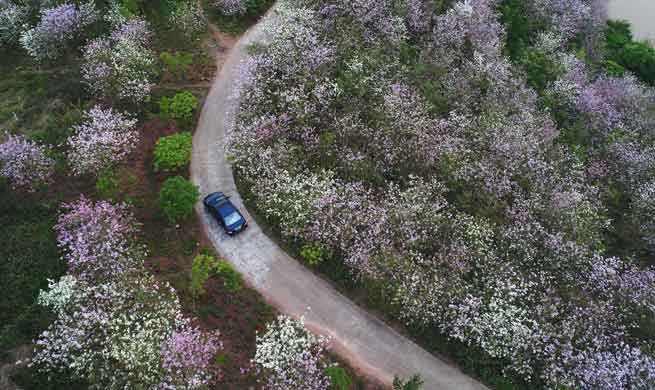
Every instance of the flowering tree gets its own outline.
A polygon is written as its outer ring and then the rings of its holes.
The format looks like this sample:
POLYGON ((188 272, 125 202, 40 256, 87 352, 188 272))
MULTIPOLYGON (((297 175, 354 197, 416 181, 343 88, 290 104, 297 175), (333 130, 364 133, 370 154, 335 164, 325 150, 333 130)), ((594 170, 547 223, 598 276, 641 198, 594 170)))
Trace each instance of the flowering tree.
POLYGON ((53 309, 58 319, 36 340, 37 348, 33 361, 37 368, 46 372, 66 368, 71 370, 75 376, 88 380, 94 388, 179 388, 196 389, 205 384, 210 373, 206 372, 208 357, 218 348, 212 337, 198 335, 193 348, 206 353, 180 365, 174 360, 190 346, 180 342, 180 332, 184 334, 187 321, 183 317, 180 304, 174 291, 170 286, 157 283, 151 276, 130 275, 115 279, 101 284, 89 283, 66 276, 39 296, 39 302, 53 309))
POLYGON ((37 26, 29 30, 23 32, 20 38, 21 44, 31 56, 40 61, 56 58, 61 55, 67 44, 78 37, 81 31, 97 19, 97 14, 93 1, 88 3, 84 3, 77 7, 73 4, 66 3, 56 7, 43 9, 41 12, 41 20, 37 26))
POLYGON ((118 26, 109 38, 97 38, 88 43, 83 50, 84 62, 82 66, 82 76, 91 91, 103 97, 140 103, 149 97, 152 86, 152 79, 155 74, 155 60, 153 54, 146 46, 149 40, 150 33, 145 22, 138 20, 130 20, 118 26))
POLYGON ((23 136, 5 133, 5 141, 0 144, 0 175, 8 179, 12 188, 17 189, 25 189, 28 191, 34 191, 39 185, 49 183, 54 172, 55 161, 46 155, 46 149, 23 136))
POLYGON ((144 248, 136 243, 137 225, 126 205, 115 205, 103 201, 94 203, 83 197, 78 202, 66 204, 56 226, 58 242, 69 265, 69 273, 56 282, 50 281, 49 289, 40 293, 38 302, 53 311, 57 319, 37 339, 33 364, 45 373, 66 369, 77 377, 88 381, 93 389, 114 389, 137 388, 160 389, 203 389, 213 379, 216 369, 212 364, 215 353, 223 347, 216 332, 205 332, 191 325, 189 320, 185 318, 175 290, 166 283, 160 283, 143 268, 144 248))
POLYGON ((278 20, 267 27, 275 38, 245 62, 239 79, 241 106, 230 134, 230 153, 235 167, 248 185, 258 209, 279 227, 284 237, 342 260, 356 278, 373 278, 387 286, 388 296, 398 305, 401 320, 437 330, 506 363, 505 372, 551 389, 566 388, 597 389, 650 388, 654 377, 649 337, 642 336, 655 320, 652 303, 653 272, 631 259, 652 252, 652 184, 654 177, 653 92, 631 76, 615 78, 596 71, 598 40, 605 21, 603 4, 595 0, 502 2, 491 0, 454 1, 449 9, 427 1, 331 1, 282 2, 278 20), (505 57, 508 36, 497 12, 517 3, 528 25, 519 54, 532 53, 524 62, 505 57), (583 61, 570 48, 584 48, 588 55, 583 61), (534 69, 551 71, 536 83, 534 69), (621 248, 617 242, 634 242, 634 249, 621 248), (626 257, 609 257, 606 253, 628 253, 626 257))
POLYGON ((135 244, 133 238, 139 226, 125 204, 116 205, 103 201, 95 203, 82 196, 79 201, 63 205, 63 212, 60 216, 56 227, 58 244, 65 252, 64 257, 68 264, 69 272, 76 277, 83 280, 103 280, 137 269, 143 260, 145 252, 143 248, 135 244))
POLYGON ((266 370, 270 375, 266 385, 267 389, 281 390, 285 389, 320 390, 327 390, 331 383, 322 370, 325 368, 324 356, 326 340, 313 335, 306 330, 302 318, 298 321, 285 316, 279 316, 275 322, 268 324, 266 333, 257 337, 257 349, 253 361, 257 366, 266 370))
POLYGON ((186 326, 170 335, 162 347, 162 365, 166 373, 165 384, 172 389, 180 388, 189 389, 201 388, 209 383, 211 376, 210 363, 222 346, 216 335, 205 333, 198 329, 190 326, 186 326))
POLYGON ((129 118, 125 115, 114 111, 110 108, 104 109, 99 106, 95 106, 85 113, 86 117, 84 122, 73 127, 74 133, 68 140, 68 158, 75 174, 79 175, 91 173, 97 175, 104 169, 109 168, 122 161, 135 149, 139 139, 139 135, 135 128, 136 120, 129 118))

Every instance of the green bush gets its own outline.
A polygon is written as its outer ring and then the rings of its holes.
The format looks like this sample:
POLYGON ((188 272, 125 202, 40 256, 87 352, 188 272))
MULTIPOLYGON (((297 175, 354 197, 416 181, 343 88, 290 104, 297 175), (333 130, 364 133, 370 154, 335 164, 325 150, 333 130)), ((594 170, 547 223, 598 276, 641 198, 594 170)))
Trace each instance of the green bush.
POLYGON ((106 169, 101 172, 97 178, 95 186, 99 196, 103 198, 110 199, 116 199, 118 193, 119 187, 119 183, 114 170, 112 169, 106 169))
POLYGON ((655 85, 655 48, 646 42, 638 42, 633 40, 630 23, 623 21, 615 21, 609 20, 605 32, 606 61, 603 63, 607 73, 614 76, 623 74, 617 66, 619 66, 632 72, 643 81, 651 85, 655 85))
POLYGON ((161 171, 159 170, 169 171, 178 169, 187 165, 191 161, 192 143, 192 135, 188 132, 183 132, 173 135, 161 138, 157 141, 154 153, 154 159, 153 163, 155 171, 161 171))
POLYGON ((200 254, 193 259, 190 290, 193 297, 196 298, 205 293, 204 285, 211 275, 212 271, 216 264, 215 259, 209 255, 200 254))
POLYGON ((234 293, 240 291, 243 286, 243 280, 241 275, 231 267, 231 265, 225 261, 216 261, 213 256, 206 254, 200 254, 193 260, 192 269, 191 284, 190 288, 192 296, 197 297, 205 292, 203 287, 205 283, 210 277, 214 276, 222 280, 228 291, 234 293))
POLYGON ((331 254, 329 250, 324 246, 320 244, 305 244, 300 250, 300 256, 311 265, 316 265, 322 263, 322 262, 331 258, 331 254))
POLYGON ((241 274, 234 270, 230 264, 223 260, 215 264, 214 270, 214 274, 219 278, 223 280, 224 285, 227 289, 229 291, 233 293, 237 292, 241 290, 243 286, 243 280, 241 274))
POLYGON ((180 52, 172 54, 168 52, 162 52, 160 55, 160 59, 164 65, 165 69, 179 78, 188 70, 193 63, 193 55, 189 53, 180 52))
POLYGON ((174 223, 178 220, 190 216, 193 212, 194 206, 200 195, 198 187, 189 181, 180 176, 176 176, 170 178, 165 181, 163 186, 160 191, 159 200, 160 206, 164 214, 171 223, 174 223))
POLYGON ((330 390, 349 390, 352 383, 352 380, 343 368, 338 366, 331 366, 325 369, 325 373, 330 379, 330 390))
POLYGON ((626 71, 624 67, 614 61, 610 60, 606 60, 602 62, 602 64, 609 76, 614 77, 623 77, 626 71))
POLYGON ((542 53, 529 50, 526 50, 521 57, 520 62, 527 75, 527 83, 541 95, 549 83, 557 80, 564 70, 562 66, 555 62, 548 56, 542 53))
POLYGON ((162 117, 176 119, 185 122, 189 122, 193 117, 195 111, 198 105, 198 100, 191 92, 185 91, 184 92, 178 93, 171 98, 167 97, 162 97, 159 103, 160 109, 160 113, 162 117))

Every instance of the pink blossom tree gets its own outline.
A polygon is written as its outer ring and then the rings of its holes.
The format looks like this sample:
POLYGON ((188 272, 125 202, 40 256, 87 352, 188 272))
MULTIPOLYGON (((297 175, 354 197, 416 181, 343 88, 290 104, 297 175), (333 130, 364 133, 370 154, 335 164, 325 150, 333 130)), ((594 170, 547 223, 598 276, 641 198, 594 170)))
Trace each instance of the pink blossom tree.
POLYGON ((73 127, 74 133, 68 140, 68 159, 74 173, 78 175, 89 174, 98 174, 103 170, 114 166, 124 160, 136 147, 139 140, 139 133, 135 130, 136 120, 128 118, 125 114, 117 112, 110 108, 105 109, 100 106, 95 106, 85 113, 85 118, 84 122, 73 127))
POLYGON ((28 191, 35 191, 39 185, 49 183, 54 173, 54 168, 55 162, 52 158, 48 157, 45 148, 21 135, 13 135, 5 132, 4 142, 0 144, 0 175, 8 180, 12 188, 17 189, 24 189, 28 191))

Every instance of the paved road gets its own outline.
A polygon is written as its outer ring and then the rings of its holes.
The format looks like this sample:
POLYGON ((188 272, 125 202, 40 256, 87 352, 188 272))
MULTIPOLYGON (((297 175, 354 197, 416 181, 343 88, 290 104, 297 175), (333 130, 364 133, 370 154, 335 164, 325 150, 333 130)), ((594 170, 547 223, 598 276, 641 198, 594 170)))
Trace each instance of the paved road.
MULTIPOLYGON (((192 179, 200 188, 203 195, 218 190, 226 192, 244 213, 250 225, 246 231, 234 238, 226 236, 213 220, 209 219, 199 204, 197 209, 205 229, 218 252, 244 274, 245 279, 271 303, 282 312, 295 317, 305 315, 306 323, 312 331, 332 337, 334 350, 354 367, 386 384, 390 384, 395 373, 405 378, 418 372, 425 380, 427 390, 469 390, 486 388, 454 367, 433 356, 355 304, 338 292, 328 283, 315 275, 288 255, 266 236, 246 211, 235 185, 231 168, 224 155, 226 129, 235 119, 230 107, 235 108, 236 101, 232 98, 238 67, 247 55, 245 49, 249 43, 263 40, 265 36, 261 22, 244 36, 231 51, 213 84, 202 111, 198 127, 194 137, 194 147, 191 167, 192 179)), ((267 18, 275 17, 273 12, 267 18)))
POLYGON ((633 27, 633 31, 636 38, 641 39, 646 39, 655 42, 655 0, 610 0, 608 9, 610 18, 617 19, 624 19, 630 21, 633 27))

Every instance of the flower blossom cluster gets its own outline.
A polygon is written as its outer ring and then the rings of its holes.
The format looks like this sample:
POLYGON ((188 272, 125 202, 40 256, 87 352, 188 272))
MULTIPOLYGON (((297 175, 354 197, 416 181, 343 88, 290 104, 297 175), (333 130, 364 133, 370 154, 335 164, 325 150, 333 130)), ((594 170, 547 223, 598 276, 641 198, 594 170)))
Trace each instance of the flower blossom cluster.
POLYGON ((70 274, 82 280, 105 280, 116 277, 121 274, 130 272, 139 267, 145 255, 144 249, 134 244, 133 236, 138 230, 138 225, 125 204, 115 205, 105 201, 93 202, 82 196, 77 202, 63 205, 63 212, 60 216, 56 227, 58 244, 64 251, 70 274))
POLYGON ((139 388, 170 390, 177 389, 203 389, 213 380, 216 370, 212 364, 214 355, 223 347, 216 332, 206 332, 195 327, 184 315, 176 291, 167 283, 159 283, 143 266, 144 248, 136 243, 137 225, 126 205, 115 205, 103 201, 94 203, 83 197, 77 202, 65 205, 56 227, 59 244, 69 265, 69 273, 56 282, 50 281, 48 290, 40 293, 38 302, 52 310, 57 319, 36 339, 36 349, 32 364, 46 373, 66 369, 76 377, 86 380, 93 389, 108 388, 112 389, 139 388))
POLYGON ((56 7, 43 9, 41 12, 41 20, 37 26, 29 30, 23 32, 20 39, 21 44, 31 56, 40 61, 56 58, 60 56, 69 42, 78 37, 79 33, 85 28, 94 22, 98 17, 94 2, 80 4, 78 8, 75 4, 65 3, 56 7))
POLYGON ((35 191, 39 185, 49 183, 54 172, 55 161, 51 158, 47 156, 45 148, 21 135, 13 135, 5 132, 4 138, 4 142, 0 144, 0 175, 8 180, 12 188, 17 189, 25 189, 28 191, 35 191))
POLYGON ((86 118, 84 122, 73 127, 74 134, 68 138, 68 159, 74 173, 78 175, 89 174, 99 174, 102 170, 110 168, 124 160, 135 148, 139 139, 139 133, 135 128, 136 120, 129 118, 125 115, 115 111, 110 108, 106 109, 99 106, 95 106, 85 113, 86 118))
POLYGON ((148 99, 153 85, 152 80, 155 73, 155 61, 152 51, 147 47, 151 34, 145 22, 137 19, 132 19, 118 25, 109 37, 100 37, 89 42, 83 50, 82 78, 92 92, 102 97, 129 101, 135 103, 140 103, 148 99))
MULTIPOLYGON (((568 50, 578 36, 592 62, 605 18, 598 0, 530 0, 521 5, 540 28, 529 45, 562 70, 541 95, 528 85, 523 73, 505 55, 506 34, 496 0, 454 1, 451 8, 438 14, 423 1, 376 2, 332 0, 325 2, 282 2, 277 22, 268 27, 274 38, 244 63, 238 88, 242 104, 230 133, 230 153, 236 169, 248 185, 259 211, 276 223, 285 239, 318 247, 349 267, 353 278, 373 278, 388 287, 386 296, 400 308, 398 318, 439 332, 483 351, 485 355, 505 362, 505 373, 552 388, 608 389, 654 387, 654 358, 648 337, 640 337, 655 318, 653 294, 655 279, 652 269, 642 267, 630 256, 614 257, 607 254, 623 250, 611 242, 618 226, 631 225, 652 252, 653 229, 652 186, 655 161, 652 130, 653 91, 629 75, 618 79, 599 73, 568 50), (607 199, 630 199, 623 207, 607 199)), ((267 370, 284 364, 267 356, 286 356, 283 349, 265 344, 270 352, 256 357, 267 370)), ((637 253, 649 253, 636 241, 637 253)))
POLYGON ((208 384, 211 379, 210 363, 218 351, 222 348, 222 344, 218 339, 218 335, 208 333, 191 326, 186 326, 171 334, 162 347, 162 366, 167 373, 165 380, 166 384, 162 389, 169 385, 171 389, 184 388, 199 388, 208 384))
POLYGON ((304 319, 297 320, 284 316, 279 316, 276 321, 268 324, 266 332, 257 338, 256 354, 253 361, 256 366, 267 370, 270 375, 265 388, 272 390, 294 389, 313 390, 327 390, 330 386, 330 381, 322 371, 325 367, 324 356, 327 340, 321 337, 316 337, 304 328, 304 319))

